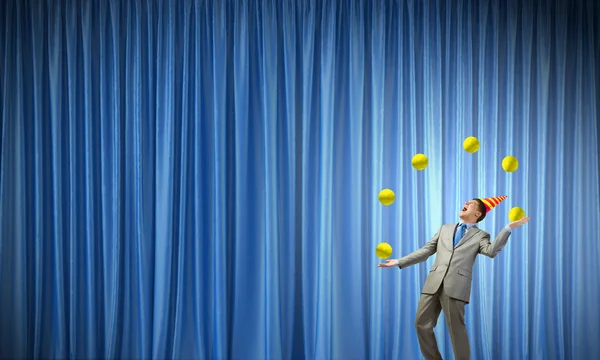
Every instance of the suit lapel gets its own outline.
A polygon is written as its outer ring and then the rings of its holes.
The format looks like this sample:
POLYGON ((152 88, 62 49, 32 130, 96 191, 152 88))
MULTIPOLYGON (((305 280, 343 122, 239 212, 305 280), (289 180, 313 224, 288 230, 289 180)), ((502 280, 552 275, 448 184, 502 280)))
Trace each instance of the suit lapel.
POLYGON ((456 224, 454 227, 450 228, 448 232, 447 231, 447 236, 444 237, 444 242, 447 248, 447 250, 448 248, 451 252, 454 247, 453 243, 454 241, 454 237, 456 226, 456 224))
MULTIPOLYGON (((472 226, 469 230, 467 230, 465 234, 461 240, 456 244, 455 248, 457 248, 464 243, 471 239, 476 234, 480 231, 476 226, 472 226)), ((452 241, 453 243, 453 238, 452 241)))

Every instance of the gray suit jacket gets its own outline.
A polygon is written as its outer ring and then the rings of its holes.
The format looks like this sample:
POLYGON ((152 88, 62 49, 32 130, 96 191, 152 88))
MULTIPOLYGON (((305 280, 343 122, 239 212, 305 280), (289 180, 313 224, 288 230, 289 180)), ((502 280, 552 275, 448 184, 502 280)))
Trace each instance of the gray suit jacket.
POLYGON ((474 226, 467 230, 462 239, 453 248, 453 240, 457 224, 448 224, 442 226, 429 242, 420 249, 408 255, 398 259, 400 268, 404 268, 424 261, 435 253, 436 259, 430 271, 422 290, 423 294, 435 294, 443 282, 443 290, 448 296, 469 303, 471 291, 472 270, 477 254, 483 254, 493 259, 506 244, 511 233, 505 229, 500 232, 494 241, 490 244, 490 234, 474 226))

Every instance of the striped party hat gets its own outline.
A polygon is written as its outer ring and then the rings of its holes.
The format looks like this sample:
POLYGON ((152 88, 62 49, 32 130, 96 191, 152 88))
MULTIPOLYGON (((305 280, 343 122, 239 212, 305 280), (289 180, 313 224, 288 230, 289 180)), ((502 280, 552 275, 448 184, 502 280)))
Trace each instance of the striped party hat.
POLYGON ((496 196, 498 197, 484 198, 480 199, 484 204, 486 208, 486 213, 488 213, 496 206, 501 202, 507 198, 507 196, 496 196))

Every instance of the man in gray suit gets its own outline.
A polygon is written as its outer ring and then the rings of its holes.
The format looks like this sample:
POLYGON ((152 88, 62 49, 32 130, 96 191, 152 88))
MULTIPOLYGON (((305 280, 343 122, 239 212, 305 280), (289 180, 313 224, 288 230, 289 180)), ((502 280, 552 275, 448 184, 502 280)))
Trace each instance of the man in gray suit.
POLYGON ((474 199, 465 203, 459 214, 461 221, 457 224, 448 224, 441 227, 429 242, 420 249, 402 258, 388 260, 377 267, 398 267, 402 269, 415 264, 423 262, 433 254, 438 254, 425 282, 419 302, 415 322, 419 344, 424 357, 429 360, 441 359, 433 329, 436 325, 440 313, 443 309, 453 348, 455 359, 470 359, 470 347, 464 319, 465 305, 469 303, 471 290, 472 270, 477 255, 481 254, 494 258, 506 244, 513 229, 529 221, 529 217, 509 223, 498 235, 494 241, 490 243, 490 234, 477 228, 476 224, 485 218, 486 214, 507 197, 505 196, 491 198, 474 199))

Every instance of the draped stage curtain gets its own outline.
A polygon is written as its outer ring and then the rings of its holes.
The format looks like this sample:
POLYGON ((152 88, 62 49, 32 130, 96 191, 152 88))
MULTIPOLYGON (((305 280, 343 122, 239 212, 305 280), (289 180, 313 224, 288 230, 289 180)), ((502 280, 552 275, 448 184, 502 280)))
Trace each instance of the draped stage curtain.
MULTIPOLYGON (((2 117, 0 151, 0 358, 353 359, 421 359, 413 322, 423 282, 435 257, 403 270, 377 268, 376 244, 389 242, 395 259, 422 247, 443 223, 457 223, 461 204, 474 197, 509 196, 479 225, 494 237, 508 222, 508 210, 518 205, 532 220, 514 231, 507 245, 495 259, 479 256, 473 272, 473 293, 465 314, 473 359, 591 359, 600 357, 600 204, 599 199, 600 5, 593 1, 410 0, 402 1, 228 1, 116 1, 0 0, 0 112, 2 117), (384 187, 394 190, 397 200, 389 206, 380 205, 377 195, 384 187), (462 141, 476 135, 482 146, 474 155, 463 150, 462 141), (427 169, 415 171, 410 159, 419 152, 429 157, 427 169), (500 165, 507 154, 519 159, 518 170, 508 174, 500 165)), ((443 358, 454 358, 443 314, 435 331, 443 358)))

